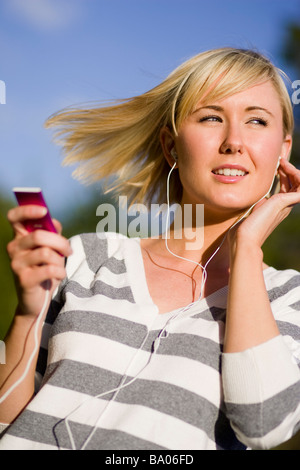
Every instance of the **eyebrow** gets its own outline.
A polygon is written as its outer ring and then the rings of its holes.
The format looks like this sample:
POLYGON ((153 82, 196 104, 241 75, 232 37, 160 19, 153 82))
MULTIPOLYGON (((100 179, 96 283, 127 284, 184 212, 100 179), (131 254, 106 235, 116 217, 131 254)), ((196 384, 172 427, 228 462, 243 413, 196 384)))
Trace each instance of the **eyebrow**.
MULTIPOLYGON (((223 112, 224 110, 225 109, 220 106, 216 105, 208 105, 196 109, 194 112, 197 112, 202 109, 211 109, 216 111, 223 112)), ((250 106, 244 109, 248 112, 251 111, 256 110, 260 110, 265 112, 269 114, 269 115, 273 117, 273 115, 268 109, 258 106, 250 106)))
POLYGON ((256 106, 249 106, 251 107, 247 107, 246 110, 247 111, 257 110, 261 110, 267 113, 272 116, 274 115, 267 109, 262 107, 256 106))

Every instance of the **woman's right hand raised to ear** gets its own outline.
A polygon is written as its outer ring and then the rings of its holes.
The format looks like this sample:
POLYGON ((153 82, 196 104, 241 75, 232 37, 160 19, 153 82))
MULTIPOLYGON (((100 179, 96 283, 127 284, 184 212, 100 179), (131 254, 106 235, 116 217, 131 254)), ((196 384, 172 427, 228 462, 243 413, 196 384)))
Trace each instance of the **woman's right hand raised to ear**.
POLYGON ((11 267, 15 277, 18 299, 19 301, 17 313, 35 317, 40 313, 44 303, 46 290, 49 289, 51 294, 60 282, 66 275, 64 257, 69 256, 72 252, 69 242, 66 238, 61 235, 61 224, 56 220, 52 220, 58 233, 54 233, 43 230, 37 230, 33 232, 28 232, 22 223, 27 219, 37 219, 45 215, 43 207, 32 205, 15 207, 8 212, 7 217, 12 226, 14 233, 14 238, 7 246, 7 251, 11 261, 11 267))

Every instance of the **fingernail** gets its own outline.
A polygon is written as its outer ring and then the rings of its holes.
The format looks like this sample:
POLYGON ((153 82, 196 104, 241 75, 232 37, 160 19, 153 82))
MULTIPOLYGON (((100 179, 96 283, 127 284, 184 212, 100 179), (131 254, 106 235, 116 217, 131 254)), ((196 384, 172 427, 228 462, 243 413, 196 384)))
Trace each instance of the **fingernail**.
POLYGON ((42 215, 40 216, 45 216, 47 213, 48 212, 46 207, 44 207, 40 206, 39 213, 42 215))

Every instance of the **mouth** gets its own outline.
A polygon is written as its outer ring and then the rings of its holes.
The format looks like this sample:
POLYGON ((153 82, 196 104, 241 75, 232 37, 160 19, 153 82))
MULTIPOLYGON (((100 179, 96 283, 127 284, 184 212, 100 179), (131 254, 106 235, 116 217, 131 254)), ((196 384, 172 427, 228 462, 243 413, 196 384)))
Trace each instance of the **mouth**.
POLYGON ((248 171, 244 168, 238 165, 226 165, 219 167, 212 170, 212 172, 219 181, 224 182, 230 183, 232 182, 236 182, 244 178, 248 173, 248 171))

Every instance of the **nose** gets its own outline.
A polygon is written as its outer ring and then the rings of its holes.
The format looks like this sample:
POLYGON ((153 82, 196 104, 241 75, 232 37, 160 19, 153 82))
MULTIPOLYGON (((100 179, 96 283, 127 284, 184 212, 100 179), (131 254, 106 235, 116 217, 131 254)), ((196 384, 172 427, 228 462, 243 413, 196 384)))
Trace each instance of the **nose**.
POLYGON ((241 133, 239 128, 238 125, 234 124, 228 124, 226 128, 225 135, 223 139, 223 141, 220 147, 220 152, 223 154, 238 154, 238 153, 242 154, 244 151, 243 141, 241 133))

